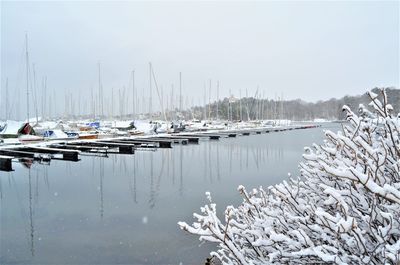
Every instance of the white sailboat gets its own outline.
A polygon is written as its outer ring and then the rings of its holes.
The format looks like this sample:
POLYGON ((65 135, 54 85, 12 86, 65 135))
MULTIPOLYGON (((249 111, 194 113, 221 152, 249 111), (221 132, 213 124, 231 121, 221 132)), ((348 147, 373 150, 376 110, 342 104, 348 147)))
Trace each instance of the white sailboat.
POLYGON ((43 140, 43 137, 37 136, 36 136, 34 131, 30 124, 29 125, 30 119, 29 104, 30 100, 29 95, 29 63, 28 42, 28 37, 26 33, 25 37, 26 59, 26 89, 27 103, 27 119, 26 123, 24 127, 19 133, 18 140, 21 142, 32 142, 39 141, 43 140))

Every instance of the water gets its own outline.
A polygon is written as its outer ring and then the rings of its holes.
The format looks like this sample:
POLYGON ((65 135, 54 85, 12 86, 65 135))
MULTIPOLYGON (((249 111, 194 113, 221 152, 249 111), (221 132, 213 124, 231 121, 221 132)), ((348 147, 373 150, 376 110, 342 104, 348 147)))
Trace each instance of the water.
POLYGON ((288 178, 288 173, 297 174, 304 146, 322 142, 322 129, 307 129, 209 141, 203 141, 198 145, 176 146, 172 149, 160 149, 155 152, 139 151, 134 155, 112 155, 108 158, 85 157, 79 162, 51 161, 51 166, 34 164, 29 169, 20 163, 14 164, 15 171, 11 173, 0 172, 0 203, 1 225, 0 264, 180 264, 202 264, 214 246, 210 244, 201 244, 197 237, 185 233, 178 228, 177 221, 193 222, 192 213, 197 212, 206 201, 204 193, 209 190, 221 213, 228 204, 239 205, 241 199, 236 189, 241 183, 249 188, 272 185, 288 178))

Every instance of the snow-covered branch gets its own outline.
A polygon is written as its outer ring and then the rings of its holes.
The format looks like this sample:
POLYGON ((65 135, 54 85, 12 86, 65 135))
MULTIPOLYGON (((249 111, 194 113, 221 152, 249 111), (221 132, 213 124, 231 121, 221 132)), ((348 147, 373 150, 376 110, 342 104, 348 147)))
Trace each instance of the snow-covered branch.
POLYGON ((316 264, 325 263, 348 264, 400 264, 400 124, 399 115, 393 116, 393 108, 389 103, 384 89, 379 94, 370 93, 372 112, 361 104, 358 116, 345 106, 348 122, 340 132, 325 131, 326 139, 322 145, 315 145, 311 148, 305 148, 304 161, 300 164, 301 176, 265 189, 261 187, 250 192, 240 185, 238 189, 243 198, 242 204, 236 208, 231 206, 226 209, 223 222, 217 216, 216 206, 211 199, 211 195, 207 194, 210 203, 201 208, 201 214, 194 214, 196 222, 191 225, 179 221, 179 226, 187 232, 200 236, 201 240, 220 243, 217 251, 210 253, 224 264, 316 264))

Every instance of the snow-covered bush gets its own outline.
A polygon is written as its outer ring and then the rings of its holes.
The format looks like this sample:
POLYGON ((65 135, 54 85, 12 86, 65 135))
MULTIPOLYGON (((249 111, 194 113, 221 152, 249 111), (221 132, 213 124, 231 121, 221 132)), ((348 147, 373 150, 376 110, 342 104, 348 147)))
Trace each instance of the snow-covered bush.
POLYGON ((177 223, 182 229, 198 236, 203 240, 218 243, 218 251, 210 253, 224 264, 321 264, 325 263, 348 264, 400 264, 400 118, 396 115, 392 115, 393 110, 387 99, 385 91, 381 89, 381 96, 370 92, 372 112, 360 104, 359 116, 345 106, 348 122, 339 133, 325 131, 326 139, 322 145, 316 145, 307 149, 300 167, 301 177, 264 189, 261 187, 248 193, 242 185, 238 189, 243 197, 243 203, 237 208, 230 206, 225 210, 224 220, 220 220, 217 216, 216 206, 207 192, 209 204, 201 208, 201 214, 194 214, 196 222, 191 225, 181 222, 177 223))

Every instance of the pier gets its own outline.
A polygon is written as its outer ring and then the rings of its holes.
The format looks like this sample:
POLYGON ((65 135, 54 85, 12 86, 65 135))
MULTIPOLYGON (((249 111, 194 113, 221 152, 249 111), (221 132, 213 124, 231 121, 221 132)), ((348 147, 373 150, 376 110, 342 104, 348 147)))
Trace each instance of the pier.
POLYGON ((76 162, 80 161, 80 156, 85 155, 97 155, 105 157, 109 154, 133 155, 138 151, 144 151, 146 150, 155 151, 160 148, 171 148, 175 145, 199 144, 205 140, 218 140, 222 138, 232 138, 242 136, 258 135, 264 133, 270 133, 287 131, 291 130, 308 129, 319 127, 318 125, 303 125, 299 126, 271 127, 239 128, 224 130, 216 130, 159 134, 140 136, 129 136, 95 139, 86 139, 43 141, 33 143, 21 144, 4 144, 0 146, 0 171, 13 171, 12 162, 20 160, 29 160, 45 162, 49 164, 51 160, 61 160, 71 162, 76 162))

